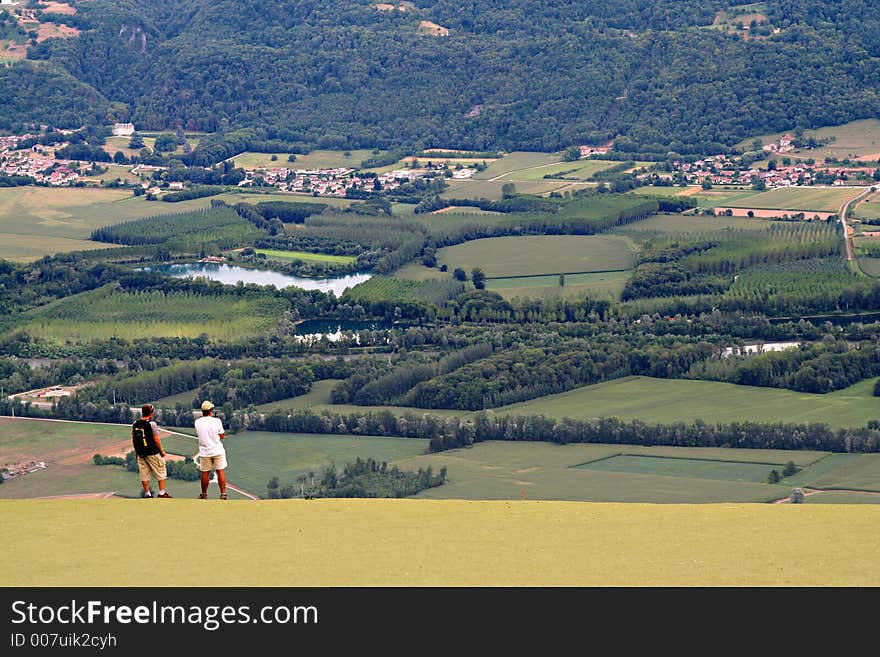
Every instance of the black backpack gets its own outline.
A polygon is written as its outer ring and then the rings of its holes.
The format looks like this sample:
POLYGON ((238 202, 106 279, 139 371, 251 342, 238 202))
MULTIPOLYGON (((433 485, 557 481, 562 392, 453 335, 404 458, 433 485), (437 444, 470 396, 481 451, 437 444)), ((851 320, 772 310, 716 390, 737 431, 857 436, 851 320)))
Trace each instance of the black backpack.
POLYGON ((139 456, 147 456, 161 453, 155 440, 151 423, 143 419, 139 419, 132 425, 132 441, 135 452, 139 456))

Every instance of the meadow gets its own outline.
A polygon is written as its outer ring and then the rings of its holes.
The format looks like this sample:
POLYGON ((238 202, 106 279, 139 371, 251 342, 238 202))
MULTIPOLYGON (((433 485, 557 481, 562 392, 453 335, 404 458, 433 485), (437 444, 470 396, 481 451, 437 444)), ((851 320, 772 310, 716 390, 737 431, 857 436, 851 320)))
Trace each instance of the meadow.
POLYGON ((854 216, 858 218, 870 220, 880 220, 880 196, 874 195, 873 194, 856 205, 853 211, 854 216))
POLYGON ((624 419, 639 419, 648 422, 687 422, 699 419, 709 422, 734 422, 747 420, 759 422, 821 422, 836 427, 863 426, 880 415, 873 391, 874 379, 865 380, 845 389, 825 394, 801 393, 783 389, 755 387, 708 381, 655 379, 646 377, 627 377, 496 409, 495 414, 543 414, 549 417, 583 419, 614 416, 624 419))
MULTIPOLYGON (((833 141, 814 149, 798 149, 782 155, 794 159, 814 159, 820 163, 828 156, 841 160, 848 158, 855 159, 862 158, 875 161, 880 158, 880 119, 866 119, 851 122, 843 125, 826 127, 815 130, 804 130, 804 139, 812 137, 818 140, 833 139, 833 141)), ((775 142, 785 133, 778 133, 759 137, 764 144, 775 142)), ((752 137, 738 144, 738 148, 751 149, 752 137)))
POLYGON ((96 290, 76 295, 51 303, 23 316, 21 328, 34 337, 40 337, 56 344, 83 343, 91 340, 118 337, 129 339, 165 337, 196 337, 204 333, 213 338, 231 341, 239 341, 266 332, 278 324, 287 303, 275 297, 205 296, 182 292, 168 293, 157 291, 131 293, 118 290, 111 284, 96 290))
POLYGON ((571 188, 572 182, 563 180, 544 180, 516 181, 506 178, 487 180, 475 178, 471 180, 449 180, 447 189, 439 196, 445 199, 479 199, 484 198, 492 200, 502 200, 502 188, 505 184, 513 183, 515 187, 515 192, 519 194, 529 194, 540 195, 571 188))
POLYGON ((441 249, 437 252, 437 264, 446 264, 451 271, 460 266, 468 272, 474 267, 481 267, 488 278, 513 277, 549 274, 613 271, 631 269, 635 259, 635 248, 628 238, 620 236, 554 236, 530 236, 502 237, 475 240, 454 246, 441 249))
POLYGON ((779 188, 743 198, 730 199, 723 202, 725 206, 745 208, 798 211, 817 211, 838 212, 843 204, 850 199, 858 195, 862 190, 846 188, 779 188))
POLYGON ((0 523, 18 528, 5 538, 7 586, 146 586, 155 576, 118 557, 142 550, 145 526, 173 526, 175 530, 163 533, 162 565, 180 587, 202 585, 205 576, 192 566, 192 545, 200 545, 202 559, 222 561, 224 586, 687 586, 875 586, 880 584, 880 564, 874 559, 833 558, 829 555, 870 555, 875 549, 880 510, 877 506, 777 505, 635 505, 524 501, 336 500, 217 503, 185 499, 159 504, 123 500, 3 501, 0 505, 0 523), (205 504, 212 504, 211 531, 229 540, 204 541, 205 504), (95 541, 95 527, 114 527, 107 540, 95 541), (137 503, 138 522, 118 522, 137 503), (64 532, 64 549, 45 549, 56 542, 60 531, 64 532), (278 537, 296 536, 296 547, 278 537))
POLYGON ((316 150, 306 154, 297 154, 295 162, 288 162, 289 153, 267 153, 245 152, 230 158, 237 166, 248 170, 260 168, 284 168, 308 170, 331 168, 360 168, 363 161, 378 156, 371 150, 335 151, 330 150, 316 150), (278 159, 272 160, 273 155, 278 159), (345 155, 346 151, 349 155, 345 155))
POLYGON ((866 274, 873 277, 880 277, 880 258, 874 257, 859 257, 857 261, 860 269, 866 274))
POLYGON ((501 159, 491 163, 484 171, 475 174, 475 179, 482 180, 490 180, 521 170, 557 164, 563 159, 559 153, 548 153, 520 151, 516 151, 504 155, 501 159))
POLYGON ((209 207, 211 199, 221 199, 231 203, 254 200, 265 199, 266 195, 250 195, 228 194, 172 204, 146 201, 143 197, 133 197, 130 191, 118 189, 80 188, 57 188, 29 187, 0 188, 0 258, 22 261, 32 261, 44 256, 68 251, 107 248, 108 245, 90 241, 90 236, 95 229, 105 226, 171 212, 180 213, 209 207))
POLYGON ((341 256, 318 253, 295 251, 284 251, 268 249, 255 249, 256 253, 265 255, 268 259, 283 260, 300 260, 309 262, 313 262, 337 264, 350 264, 357 261, 357 258, 352 256, 341 256))
POLYGON ((511 499, 673 503, 766 502, 784 497, 790 493, 790 487, 763 483, 773 466, 767 462, 784 462, 793 458, 804 464, 820 459, 824 454, 816 452, 783 453, 778 451, 695 448, 648 447, 586 444, 555 445, 550 443, 506 442, 477 443, 471 447, 415 457, 397 462, 404 469, 433 466, 434 470, 444 466, 448 468, 449 480, 444 486, 419 493, 417 497, 433 499, 511 499), (648 461, 649 467, 619 471, 601 469, 600 464, 624 458, 622 454, 631 459, 648 461), (716 477, 705 476, 707 469, 671 474, 673 466, 693 459, 715 469, 716 477), (731 468, 754 475, 742 480, 716 476, 718 472, 731 468))
POLYGON ((565 276, 564 286, 559 286, 559 275, 498 278, 487 280, 486 288, 499 294, 506 299, 537 297, 547 299, 555 297, 564 298, 580 298, 586 296, 591 298, 618 301, 631 274, 630 270, 594 273, 569 274, 565 276))
POLYGON ((727 229, 761 230, 769 227, 770 223, 766 220, 743 217, 735 217, 704 215, 657 214, 640 221, 613 228, 615 233, 631 234, 648 233, 673 233, 688 234, 709 232, 727 229))

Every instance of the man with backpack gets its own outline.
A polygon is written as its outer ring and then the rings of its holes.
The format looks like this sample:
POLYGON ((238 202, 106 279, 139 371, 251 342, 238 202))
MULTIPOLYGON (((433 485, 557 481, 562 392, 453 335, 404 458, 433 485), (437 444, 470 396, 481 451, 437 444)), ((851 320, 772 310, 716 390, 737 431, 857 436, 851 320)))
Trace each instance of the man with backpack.
POLYGON ((158 498, 171 498, 166 489, 167 470, 164 458, 166 454, 159 439, 159 431, 157 423, 153 421, 154 407, 150 404, 145 404, 142 408, 142 416, 132 425, 132 442, 136 455, 145 498, 153 497, 150 488, 151 476, 155 476, 158 482, 159 490, 158 498))

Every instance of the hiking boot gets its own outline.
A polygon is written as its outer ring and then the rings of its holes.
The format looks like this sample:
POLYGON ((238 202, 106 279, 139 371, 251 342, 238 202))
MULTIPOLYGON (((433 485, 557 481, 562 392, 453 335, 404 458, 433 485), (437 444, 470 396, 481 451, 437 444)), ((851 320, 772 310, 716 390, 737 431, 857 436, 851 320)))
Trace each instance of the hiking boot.
POLYGON ((165 491, 157 495, 158 498, 171 498, 170 494, 167 493, 167 491, 165 491))
POLYGON ((227 494, 225 493, 221 493, 219 499, 224 500, 228 499, 227 498, 227 494))
POLYGON ((142 498, 147 499, 147 498, 151 498, 153 497, 152 493, 148 492, 144 493, 142 493, 142 498))
POLYGON ((208 499, 208 497, 206 493, 200 493, 199 495, 199 499, 208 499))

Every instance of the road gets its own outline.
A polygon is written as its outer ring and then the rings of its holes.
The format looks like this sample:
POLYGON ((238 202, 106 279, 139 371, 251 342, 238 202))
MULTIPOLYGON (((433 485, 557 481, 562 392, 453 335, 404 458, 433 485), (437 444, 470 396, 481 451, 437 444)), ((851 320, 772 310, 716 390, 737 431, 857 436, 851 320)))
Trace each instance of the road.
POLYGON ((871 192, 872 187, 868 187, 860 194, 850 199, 843 204, 839 213, 840 219, 843 227, 845 239, 846 261, 853 261, 855 258, 853 240, 852 235, 853 231, 852 227, 847 224, 846 217, 850 206, 854 203, 860 200, 871 192))

